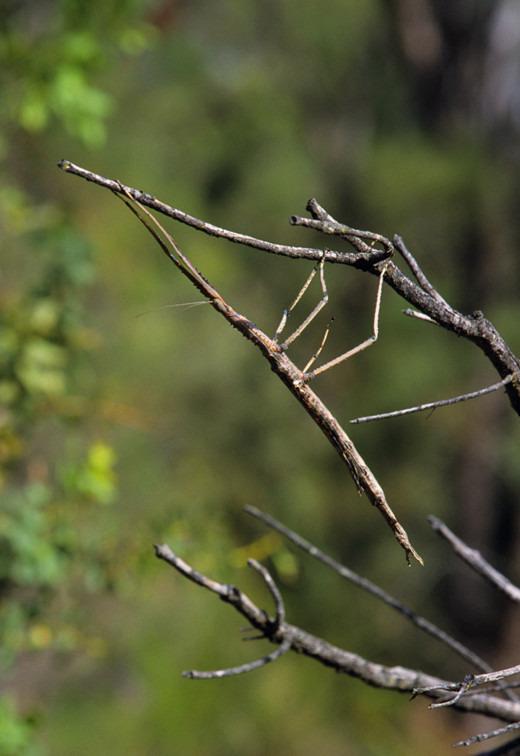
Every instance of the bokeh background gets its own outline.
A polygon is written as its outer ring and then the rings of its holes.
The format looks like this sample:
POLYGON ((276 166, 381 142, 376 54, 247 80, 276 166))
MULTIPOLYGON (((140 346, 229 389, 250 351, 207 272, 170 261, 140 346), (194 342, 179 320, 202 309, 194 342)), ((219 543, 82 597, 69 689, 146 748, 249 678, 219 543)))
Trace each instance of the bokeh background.
MULTIPOLYGON (((411 666, 455 679, 469 671, 452 654, 318 564, 296 552, 242 512, 247 503, 264 509, 464 641, 498 667, 518 663, 518 615, 457 561, 426 525, 433 512, 513 579, 518 579, 519 424, 502 392, 450 409, 353 428, 352 435, 427 565, 409 569, 382 518, 362 499, 332 449, 254 349, 208 307, 168 307, 199 299, 119 201, 100 188, 57 170, 61 157, 145 191, 210 222, 274 241, 321 246, 324 239, 287 223, 314 195, 335 217, 353 226, 403 237, 433 283, 454 307, 464 312, 482 308, 514 350, 520 349, 519 254, 520 5, 513 0, 446 2, 439 0, 219 0, 62 0, 3 0, 0 15, 0 454, 2 503, 0 513, 0 751, 4 756, 185 755, 339 754, 401 756, 447 753, 452 742, 493 726, 492 722, 444 711, 428 712, 426 702, 372 689, 293 654, 248 676, 202 683, 181 678, 182 669, 213 669, 241 663, 270 651, 266 643, 241 643, 239 616, 156 560, 151 544, 163 541, 211 578, 236 583, 267 609, 272 605, 263 585, 244 565, 249 555, 264 559, 284 593, 288 620, 343 647, 383 663, 411 666)), ((380 339, 374 347, 316 380, 314 387, 341 421, 476 390, 498 379, 477 349, 432 326, 402 316, 403 303, 388 289, 383 296, 380 339)), ((312 266, 233 246, 171 223, 167 226, 192 260, 233 305, 270 334, 312 266)), ((328 266, 329 307, 290 352, 300 366, 314 352, 331 314, 336 316, 323 358, 330 358, 370 336, 376 281, 348 268, 328 266)), ((317 283, 297 312, 303 317, 320 295, 317 283)))

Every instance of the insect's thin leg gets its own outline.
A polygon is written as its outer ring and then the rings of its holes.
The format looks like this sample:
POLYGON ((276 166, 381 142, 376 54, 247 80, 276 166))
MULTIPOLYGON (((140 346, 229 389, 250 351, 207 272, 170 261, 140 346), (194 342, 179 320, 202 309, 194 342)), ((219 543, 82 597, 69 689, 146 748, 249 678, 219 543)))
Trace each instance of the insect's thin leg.
MULTIPOLYGON (((281 334, 287 323, 288 318, 293 309, 294 309, 305 293, 315 276, 318 269, 323 267, 323 260, 313 267, 311 273, 296 297, 290 306, 290 307, 284 310, 281 320, 276 330, 273 341, 277 342, 281 334)), ((320 271, 320 278, 322 277, 322 273, 320 271)), ((292 342, 293 337, 290 337, 292 342)))
POLYGON ((322 298, 313 310, 302 323, 288 338, 283 341, 283 348, 287 348, 307 327, 321 310, 328 303, 328 294, 324 277, 324 256, 317 266, 313 270, 306 283, 289 309, 285 311, 280 325, 276 333, 275 338, 275 342, 285 324, 290 313, 305 292, 312 280, 317 270, 319 270, 320 281, 322 289, 322 298))
POLYGON ((326 328, 321 342, 317 351, 311 358, 304 368, 302 372, 306 373, 315 361, 319 356, 323 348, 328 337, 329 332, 332 324, 335 320, 334 315, 329 322, 326 328))
POLYGON ((382 293, 382 289, 386 268, 386 264, 382 269, 379 277, 379 281, 376 298, 373 323, 373 335, 352 349, 323 365, 312 372, 309 376, 309 380, 316 376, 348 359, 354 355, 362 351, 372 344, 377 340, 379 332, 379 318, 382 293))
POLYGON ((289 316, 304 294, 312 281, 319 267, 319 262, 313 268, 308 278, 295 299, 290 306, 290 307, 284 310, 282 316, 281 320, 276 330, 273 340, 277 342, 279 337, 286 325, 289 316))

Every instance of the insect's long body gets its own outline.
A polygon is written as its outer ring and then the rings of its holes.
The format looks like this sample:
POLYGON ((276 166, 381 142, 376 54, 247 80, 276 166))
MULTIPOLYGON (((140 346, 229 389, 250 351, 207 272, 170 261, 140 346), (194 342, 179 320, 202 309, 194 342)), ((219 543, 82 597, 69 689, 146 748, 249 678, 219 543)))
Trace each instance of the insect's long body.
MULTIPOLYGON (((273 340, 249 320, 232 308, 181 251, 174 240, 147 209, 134 200, 123 186, 119 184, 119 191, 127 198, 123 200, 150 232, 169 258, 223 317, 257 347, 270 363, 272 369, 282 380, 330 441, 348 468, 360 493, 364 492, 372 504, 377 507, 391 528, 396 539, 405 551, 409 564, 411 554, 422 564, 422 560, 412 547, 407 535, 387 503, 383 490, 347 434, 324 404, 308 384, 312 375, 299 370, 286 354, 286 345, 277 341, 281 326, 273 340), (150 220, 152 225, 135 208, 141 209, 150 220)), ((323 277, 323 259, 320 272, 324 297, 322 301, 326 301, 327 294, 323 277)), ((371 341, 372 337, 366 342, 339 359, 345 358, 358 351, 371 341)), ((293 340, 302 331, 301 326, 286 342, 293 340)), ((379 304, 382 280, 381 276, 378 293, 379 304)), ((377 339, 377 327, 375 323, 373 337, 377 339)), ((304 323, 304 328, 310 321, 310 316, 304 323)), ((334 360, 329 365, 337 364, 338 360, 334 360)), ((314 309, 315 314, 321 305, 314 309)))

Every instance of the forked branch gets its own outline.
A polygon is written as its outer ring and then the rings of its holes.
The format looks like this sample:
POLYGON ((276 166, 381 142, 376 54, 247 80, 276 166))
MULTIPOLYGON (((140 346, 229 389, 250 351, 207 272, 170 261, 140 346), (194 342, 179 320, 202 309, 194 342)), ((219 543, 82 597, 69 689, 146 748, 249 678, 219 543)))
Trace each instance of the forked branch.
MULTIPOLYGON (((262 637, 279 646, 281 651, 278 655, 263 657, 249 664, 227 670, 219 670, 208 673, 185 673, 189 678, 216 677, 249 671, 265 664, 289 650, 305 655, 337 671, 359 679, 373 686, 410 694, 418 688, 434 701, 445 700, 446 690, 452 690, 455 683, 451 683, 420 671, 400 666, 385 666, 333 645, 323 639, 287 622, 279 616, 274 618, 254 603, 245 593, 235 586, 218 582, 200 573, 171 551, 167 545, 155 546, 157 556, 165 561, 186 578, 213 593, 235 608, 262 637)), ((509 722, 520 721, 520 702, 505 700, 498 695, 478 694, 462 697, 454 703, 455 708, 463 711, 483 714, 509 722)))
POLYGON ((357 251, 350 253, 274 244, 223 229, 201 221, 161 202, 151 195, 125 186, 118 181, 107 179, 64 160, 58 163, 64 170, 108 188, 123 199, 154 237, 166 254, 220 313, 260 349, 278 375, 326 435, 347 466, 357 486, 381 512, 406 554, 409 563, 411 555, 422 562, 387 502, 383 490, 346 433, 308 384, 315 375, 339 363, 373 343, 378 336, 378 316, 382 285, 384 280, 428 319, 472 340, 482 348, 499 372, 513 407, 520 413, 520 397, 519 362, 493 327, 479 312, 465 317, 448 305, 430 283, 400 237, 395 236, 393 243, 382 235, 352 228, 338 222, 313 199, 308 204, 311 219, 293 216, 290 223, 312 228, 345 239, 357 251), (172 238, 146 209, 144 205, 211 235, 272 253, 300 258, 315 259, 318 263, 323 294, 322 299, 301 326, 281 345, 278 340, 290 310, 285 312, 273 340, 231 307, 180 251, 172 238), (379 279, 373 335, 360 345, 309 373, 299 370, 284 352, 287 345, 299 335, 326 302, 328 298, 322 268, 327 261, 348 264, 377 275, 379 279), (404 275, 390 259, 395 249, 400 252, 417 280, 416 284, 404 275), (149 216, 146 220, 137 207, 149 216))

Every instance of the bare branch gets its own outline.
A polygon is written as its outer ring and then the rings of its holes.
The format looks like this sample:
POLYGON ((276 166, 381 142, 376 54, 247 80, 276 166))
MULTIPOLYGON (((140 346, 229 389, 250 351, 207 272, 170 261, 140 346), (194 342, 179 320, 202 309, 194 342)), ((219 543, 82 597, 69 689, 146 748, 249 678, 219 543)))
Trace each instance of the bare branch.
MULTIPOLYGON (((369 660, 356 654, 339 648, 318 637, 284 621, 275 631, 276 622, 255 605, 250 598, 235 586, 219 583, 201 574, 173 553, 167 545, 155 546, 157 556, 172 566, 182 575, 198 585, 209 590, 231 605, 272 643, 287 646, 293 651, 314 659, 324 665, 361 680, 372 686, 409 693, 419 689, 432 699, 437 700, 446 696, 442 689, 453 688, 459 684, 446 681, 419 671, 400 666, 389 667, 369 660)), ((460 710, 483 714, 509 722, 520 720, 520 703, 505 700, 496 696, 478 694, 461 698, 454 706, 460 710)), ((263 666, 264 660, 257 660, 257 666, 263 666)))
POLYGON ((311 219, 305 218, 295 215, 291 216, 290 223, 296 226, 303 226, 315 229, 325 234, 338 236, 348 240, 358 240, 367 239, 371 241, 371 245, 361 244, 356 248, 368 255, 373 254, 374 260, 379 261, 382 259, 381 252, 373 249, 372 244, 379 243, 382 247, 388 257, 393 256, 394 248, 391 242, 385 237, 379 234, 373 232, 356 229, 340 223, 327 214, 327 219, 311 219))
MULTIPOLYGON (((469 695, 473 695, 472 691, 476 688, 481 688, 491 683, 501 682, 511 676, 520 674, 520 664, 510 668, 484 673, 479 675, 469 674, 461 681, 457 683, 448 683, 437 690, 445 692, 453 692, 455 695, 446 699, 439 703, 430 704, 430 708, 437 708, 449 706, 453 706, 464 696, 469 695)), ((413 698, 419 694, 430 693, 433 689, 429 687, 414 690, 413 698)), ((493 688, 493 690, 506 690, 506 686, 501 686, 498 688, 493 688)), ((488 687, 485 691, 489 692, 488 687)))
MULTIPOLYGON (((224 677, 234 676, 250 672, 278 659, 291 649, 291 642, 289 638, 285 638, 276 650, 261 658, 248 663, 220 670, 206 671, 191 670, 183 672, 181 676, 191 679, 218 679, 224 677)), ((249 559, 248 564, 262 576, 274 600, 276 608, 276 617, 274 622, 269 625, 269 635, 278 630, 285 618, 285 610, 282 597, 272 577, 266 568, 254 559, 249 559)), ((254 639, 260 639, 268 636, 262 634, 254 639)), ((168 561, 171 563, 172 554, 170 552, 168 561)), ((244 640, 252 640, 251 636, 244 640)))
MULTIPOLYGON (((514 411, 520 415, 520 362, 493 326, 480 311, 465 315, 452 308, 432 285, 401 238, 396 235, 392 241, 377 233, 359 230, 338 222, 312 198, 306 207, 312 218, 291 217, 290 223, 345 240, 355 251, 346 252, 273 243, 212 225, 159 201, 151 195, 103 177, 64 160, 58 164, 64 170, 109 189, 119 196, 149 231, 167 256, 227 321, 259 349, 274 371, 321 429, 348 468, 357 487, 382 514, 405 553, 409 564, 411 556, 423 563, 387 502, 381 487, 349 437, 317 395, 307 385, 311 378, 372 343, 377 338, 378 316, 383 280, 414 309, 404 310, 408 315, 440 326, 475 343, 491 362, 501 378, 500 382, 480 391, 391 413, 352 420, 357 423, 429 410, 477 397, 504 387, 514 411), (322 299, 301 326, 282 345, 277 342, 290 310, 285 313, 273 339, 232 308, 180 250, 172 238, 144 206, 150 208, 211 236, 273 254, 317 261, 322 287, 322 299), (357 347, 309 374, 299 369, 285 354, 285 349, 312 320, 327 300, 323 269, 326 262, 344 264, 380 277, 374 322, 374 335, 357 347), (401 255, 416 280, 404 274, 391 259, 395 248, 401 255)), ((196 584, 207 589, 235 608, 263 638, 277 645, 276 650, 260 659, 235 667, 207 672, 189 671, 184 676, 206 679, 234 675, 253 670, 279 658, 289 650, 305 654, 323 664, 375 686, 427 695, 435 701, 431 706, 447 706, 495 717, 514 724, 456 744, 465 745, 520 727, 520 702, 501 698, 507 686, 503 680, 520 673, 520 666, 494 672, 479 658, 426 620, 416 615, 376 586, 356 575, 293 532, 264 515, 260 519, 284 534, 294 543, 333 568, 341 575, 374 595, 405 616, 417 626, 443 642, 485 673, 468 675, 462 682, 450 682, 402 666, 386 667, 334 646, 286 622, 282 596, 269 572, 253 559, 249 563, 263 578, 274 601, 276 613, 273 619, 235 586, 219 583, 201 574, 178 557, 165 545, 155 547, 158 556, 196 584), (492 695, 500 685, 500 696, 492 695)), ((460 541, 436 518, 430 517, 431 525, 447 538, 458 555, 486 579, 516 602, 520 602, 520 590, 488 564, 479 553, 460 541)), ((497 749, 489 754, 513 753, 497 749)), ((313 275, 296 300, 302 296, 313 275)))
MULTIPOLYGON (((177 220, 214 236, 274 253, 326 262, 341 262, 380 275, 378 260, 385 259, 384 280, 404 299, 436 323, 473 341, 484 351, 503 379, 514 376, 505 386, 513 408, 520 414, 520 363, 491 324, 480 311, 466 317, 447 306, 440 295, 433 294, 433 289, 407 249, 397 240, 399 249, 424 287, 419 286, 409 279, 388 258, 394 246, 382 235, 357 230, 339 223, 314 200, 310 200, 307 206, 314 220, 306 224, 343 237, 357 250, 356 254, 343 253, 282 245, 276 245, 213 226, 162 203, 149 194, 124 186, 119 182, 107 179, 64 160, 58 164, 62 169, 105 187, 133 202, 149 206, 177 220), (364 237, 383 246, 383 251, 378 252, 364 242, 364 237)), ((136 213, 172 260, 223 316, 261 350, 279 376, 322 429, 347 465, 359 489, 364 491, 374 505, 381 511, 407 555, 420 559, 411 546, 407 535, 386 502, 383 492, 370 470, 342 428, 306 384, 308 378, 289 361, 287 356, 278 352, 278 345, 231 308, 178 249, 172 239, 151 215, 152 224, 156 224, 167 241, 177 253, 177 261, 142 216, 136 213)), ((294 217, 293 222, 298 223, 302 220, 294 217)))
POLYGON ((335 221, 333 217, 319 204, 315 198, 311 198, 306 205, 306 209, 312 217, 318 220, 328 221, 334 223, 335 221))
POLYGON ((260 574, 263 578, 274 600, 276 611, 276 616, 274 624, 274 628, 276 631, 285 620, 285 609, 283 600, 280 592, 268 570, 255 559, 249 558, 247 564, 260 574))
POLYGON ((74 164, 66 160, 62 160, 57 165, 65 171, 117 193, 131 197, 136 202, 206 234, 248 247, 264 251, 269 253, 293 258, 319 261, 324 257, 326 262, 339 262, 366 268, 368 263, 372 260, 376 261, 382 257, 381 252, 377 253, 372 250, 360 253, 340 252, 335 251, 273 243, 250 236, 219 227, 190 215, 159 200, 149 193, 124 185, 120 181, 106 178, 74 164))
POLYGON ((440 325, 436 321, 429 316, 423 313, 408 308, 403 310, 402 309, 402 313, 410 317, 430 323, 436 325, 440 325))
POLYGON ((479 742, 516 730, 520 729, 520 722, 516 722, 507 726, 496 729, 485 733, 474 736, 468 739, 454 744, 454 747, 463 746, 468 746, 473 744, 479 742))
POLYGON ((490 683, 496 682, 515 675, 520 674, 520 665, 516 665, 516 666, 479 675, 471 675, 469 681, 469 689, 470 689, 490 683))
POLYGON ((422 289, 427 293, 445 306, 450 307, 447 303, 432 285, 424 274, 417 261, 407 248, 402 238, 396 234, 393 238, 393 245, 400 253, 407 263, 409 267, 422 289))
POLYGON ((285 654, 291 647, 291 639, 284 639, 281 644, 277 649, 266 656, 248 663, 241 665, 220 670, 207 671, 191 670, 182 672, 182 676, 189 679, 219 679, 225 677, 235 676, 253 671, 267 664, 276 660, 285 654))
POLYGON ((433 529, 449 542, 456 554, 486 580, 516 603, 520 603, 520 589, 509 581, 508 579, 489 564, 478 551, 469 547, 450 530, 441 520, 436 517, 431 515, 428 520, 433 529))
MULTIPOLYGON (((519 756, 520 752, 520 738, 516 738, 507 743, 503 744, 498 747, 491 750, 487 750, 484 752, 479 752, 478 756, 519 756)), ((462 745, 469 745, 469 741, 461 741, 460 743, 454 744, 455 747, 462 745)))
MULTIPOLYGON (((516 603, 520 603, 520 590, 487 562, 478 551, 472 549, 451 532, 449 528, 436 517, 430 515, 428 519, 434 530, 440 533, 450 544, 458 556, 495 587, 504 593, 516 603)), ((492 671, 477 675, 469 674, 459 683, 450 683, 442 687, 443 692, 453 692, 455 695, 441 702, 432 704, 431 708, 457 705, 463 696, 472 695, 472 691, 476 688, 481 688, 490 684, 500 682, 512 676, 520 674, 520 664, 505 669, 492 671)), ((431 688, 415 690, 414 695, 421 693, 431 694, 431 688)))
MULTIPOLYGON (((510 668, 498 672, 494 670, 483 660, 462 644, 424 618, 414 613, 381 588, 347 568, 271 516, 252 506, 246 506, 244 510, 271 528, 277 531, 297 546, 307 553, 333 569, 341 576, 382 601, 403 615, 417 627, 446 645, 461 657, 483 671, 481 675, 468 675, 462 683, 451 683, 442 690, 457 692, 457 696, 438 704, 433 704, 432 707, 439 706, 453 705, 465 693, 479 685, 488 685, 494 682, 500 682, 506 678, 520 673, 520 666, 510 668)), ((508 690, 506 685, 500 684, 493 690, 505 692, 511 700, 517 700, 516 696, 508 690)))
POLYGON ((433 410, 439 407, 447 406, 483 396, 498 390, 513 380, 514 375, 508 375, 501 381, 483 389, 473 392, 461 395, 454 398, 432 402, 401 410, 385 413, 362 417, 350 420, 350 424, 359 424, 377 420, 392 418, 415 413, 428 410, 433 410))
MULTIPOLYGON (((452 692, 456 695, 447 698, 443 701, 431 704, 430 708, 438 708, 450 706, 454 706, 461 700, 463 696, 472 696, 474 689, 486 686, 490 683, 500 682, 509 677, 520 674, 520 664, 510 668, 490 672, 477 675, 469 674, 461 681, 457 683, 449 682, 436 689, 443 692, 452 692)), ((414 689, 412 698, 420 694, 429 694, 436 688, 429 687, 414 689)), ((487 688, 485 692, 490 692, 487 688)))
POLYGON ((256 518, 272 529, 277 531, 303 551, 332 569, 342 577, 386 604, 402 615, 419 629, 427 633, 452 649, 455 653, 481 671, 492 672, 492 667, 477 655, 461 643, 426 619, 410 610, 394 597, 369 580, 359 575, 327 554, 273 517, 250 505, 244 506, 244 511, 256 518))

